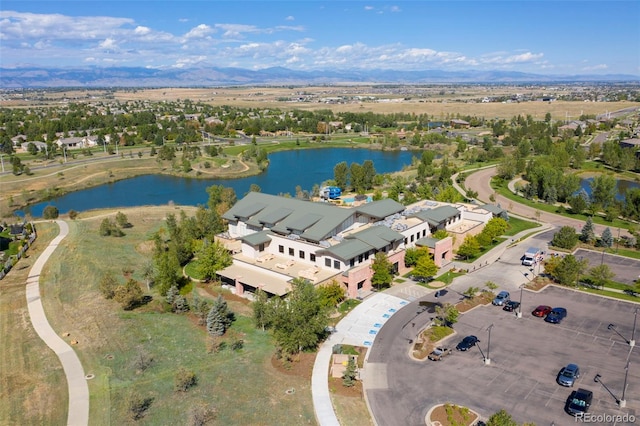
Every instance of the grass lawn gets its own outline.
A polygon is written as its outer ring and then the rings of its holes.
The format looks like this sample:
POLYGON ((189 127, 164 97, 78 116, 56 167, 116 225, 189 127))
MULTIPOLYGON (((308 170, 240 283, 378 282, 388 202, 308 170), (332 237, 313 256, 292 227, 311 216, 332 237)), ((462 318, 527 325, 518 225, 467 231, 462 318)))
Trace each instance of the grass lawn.
MULTIPOLYGON (((132 311, 123 311, 115 301, 103 299, 98 290, 98 283, 103 274, 109 270, 121 283, 125 281, 123 268, 133 270, 132 277, 142 282, 141 272, 152 251, 151 235, 160 227, 169 209, 178 214, 178 208, 160 207, 123 211, 133 225, 122 238, 98 237, 101 216, 70 222, 70 234, 50 259, 43 272, 45 310, 54 329, 60 333, 71 333, 66 339, 79 341, 75 347, 86 373, 96 375, 95 379, 89 381, 91 400, 90 417, 92 425, 129 424, 127 404, 133 393, 153 400, 141 424, 186 424, 190 407, 207 405, 216 409, 216 424, 315 424, 309 378, 284 374, 272 366, 271 359, 275 349, 268 334, 256 329, 247 315, 251 311, 246 303, 229 298, 229 308, 236 313, 237 319, 227 333, 235 340, 243 340, 244 344, 241 350, 224 349, 217 353, 210 353, 207 332, 191 316, 165 313, 160 300, 153 300, 147 305, 132 311), (196 373, 198 384, 187 392, 174 392, 174 374, 180 366, 196 373), (143 372, 133 363, 142 352, 154 360, 143 372)), ((207 287, 201 287, 200 295, 206 295, 207 287)), ((58 424, 64 421, 44 422, 58 424)))
POLYGON ((37 225, 38 237, 26 254, 0 283, 0 370, 0 425, 55 425, 66 424, 68 402, 66 390, 67 386, 62 367, 54 353, 49 349, 32 328, 27 308, 25 285, 28 273, 36 259, 58 232, 57 224, 42 223, 37 225))
POLYGON ((509 226, 508 231, 503 235, 508 236, 513 236, 525 230, 532 229, 542 226, 538 223, 529 221, 513 217, 510 217, 508 222, 509 226))
MULTIPOLYGON (((493 179, 491 182, 491 186, 496 192, 505 197, 518 203, 534 208, 538 210, 561 215, 570 218, 578 220, 586 221, 588 216, 584 214, 574 214, 568 209, 563 206, 552 205, 527 199, 512 193, 507 186, 508 182, 497 179, 493 179)), ((611 222, 607 221, 602 217, 596 215, 591 217, 594 223, 611 227, 613 232, 613 228, 629 229, 630 223, 626 221, 615 219, 611 222)))

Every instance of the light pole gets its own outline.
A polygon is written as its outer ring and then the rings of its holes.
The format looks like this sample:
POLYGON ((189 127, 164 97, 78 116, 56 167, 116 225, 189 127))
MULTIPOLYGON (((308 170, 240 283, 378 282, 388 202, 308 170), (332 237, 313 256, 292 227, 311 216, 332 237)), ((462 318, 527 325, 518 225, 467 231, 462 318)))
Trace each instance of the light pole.
POLYGON ((632 349, 635 345, 635 334, 637 322, 637 317, 638 311, 640 308, 636 308, 634 311, 634 318, 631 339, 628 339, 624 336, 616 329, 616 325, 612 323, 608 325, 607 329, 612 330, 625 340, 625 341, 632 349))
POLYGON ((6 172, 5 171, 4 167, 4 163, 3 158, 4 154, 0 154, 0 160, 2 169, 2 173, 6 172))
POLYGON ((523 292, 525 285, 526 284, 521 284, 520 287, 520 297, 518 310, 517 314, 517 318, 522 318, 522 304, 523 292))
POLYGON ((623 388, 622 392, 622 396, 619 402, 619 407, 621 408, 625 408, 626 406, 626 399, 625 397, 627 385, 627 381, 629 368, 630 361, 628 358, 625 368, 625 374, 623 388))
POLYGON ((633 325, 631 338, 629 342, 630 347, 632 347, 632 349, 635 345, 635 335, 637 319, 638 312, 639 308, 636 308, 634 312, 634 320, 633 325))
POLYGON ((486 356, 484 361, 485 365, 490 365, 491 361, 490 358, 490 351, 491 335, 491 331, 494 325, 495 324, 491 324, 491 325, 487 327, 488 335, 488 339, 487 356, 486 356))

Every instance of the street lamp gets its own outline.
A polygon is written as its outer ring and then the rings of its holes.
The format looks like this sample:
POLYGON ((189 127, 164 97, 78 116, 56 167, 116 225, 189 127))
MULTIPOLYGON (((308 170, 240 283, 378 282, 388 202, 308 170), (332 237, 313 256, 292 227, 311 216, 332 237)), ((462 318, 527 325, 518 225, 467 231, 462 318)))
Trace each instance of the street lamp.
POLYGON ((601 384, 614 399, 621 409, 626 407, 626 401, 625 397, 627 385, 628 373, 630 361, 627 358, 627 363, 625 367, 625 375, 622 393, 622 397, 618 398, 606 385, 601 379, 601 375, 597 373, 594 378, 594 382, 601 384))
POLYGON ((486 356, 484 361, 485 365, 490 365, 491 360, 490 359, 490 351, 491 335, 491 331, 494 325, 495 324, 491 324, 491 325, 487 327, 488 335, 488 339, 487 356, 486 356))
POLYGON ((522 301, 523 291, 525 284, 521 284, 520 287, 520 298, 518 310, 517 315, 516 313, 517 318, 522 318, 522 301))
POLYGON ((635 345, 635 333, 637 321, 637 316, 639 308, 636 308, 634 312, 634 319, 632 332, 631 337, 631 339, 628 339, 624 336, 616 329, 616 325, 614 324, 609 324, 607 328, 608 330, 612 330, 625 340, 625 341, 632 349, 635 345))

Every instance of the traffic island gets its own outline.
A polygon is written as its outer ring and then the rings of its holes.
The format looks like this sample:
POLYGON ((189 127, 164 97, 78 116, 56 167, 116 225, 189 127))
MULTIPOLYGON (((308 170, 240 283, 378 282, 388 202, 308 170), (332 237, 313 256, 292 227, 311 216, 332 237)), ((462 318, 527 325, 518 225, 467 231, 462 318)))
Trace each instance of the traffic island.
POLYGON ((473 426, 479 418, 479 414, 465 407, 449 403, 433 406, 428 412, 425 419, 426 426, 473 426))

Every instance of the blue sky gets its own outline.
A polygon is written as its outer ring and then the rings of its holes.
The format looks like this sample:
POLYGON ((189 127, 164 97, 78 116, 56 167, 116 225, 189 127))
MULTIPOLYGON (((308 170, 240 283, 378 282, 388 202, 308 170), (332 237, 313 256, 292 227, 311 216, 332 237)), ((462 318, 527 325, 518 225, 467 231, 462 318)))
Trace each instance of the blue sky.
POLYGON ((396 2, 374 1, 191 1, 134 0, 90 1, 1 1, 0 6, 0 67, 38 66, 55 67, 85 66, 114 67, 188 68, 195 66, 237 67, 255 69, 279 66, 300 70, 355 69, 434 70, 507 70, 546 74, 640 74, 640 1, 404 1, 396 2))

